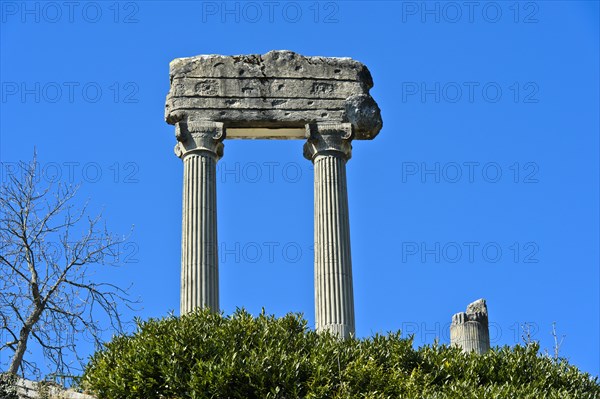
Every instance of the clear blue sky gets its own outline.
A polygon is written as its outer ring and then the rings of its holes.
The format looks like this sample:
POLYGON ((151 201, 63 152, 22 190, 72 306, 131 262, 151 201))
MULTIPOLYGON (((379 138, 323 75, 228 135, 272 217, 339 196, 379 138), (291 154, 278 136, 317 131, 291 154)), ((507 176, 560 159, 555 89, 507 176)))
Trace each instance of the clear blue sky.
MULTIPOLYGON (((374 141, 354 142, 353 158, 347 163, 357 332, 359 336, 399 329, 415 334, 415 343, 449 342, 448 329, 452 314, 463 310, 469 302, 484 296, 488 301, 493 345, 513 345, 520 341, 520 323, 532 323, 533 338, 541 341, 542 348, 553 350, 552 323, 556 322, 559 335, 567 335, 560 353, 582 369, 596 375, 600 372, 599 245, 599 8, 597 2, 359 2, 332 1, 328 2, 41 2, 1 1, 1 95, 0 156, 4 180, 7 164, 31 157, 35 145, 47 182, 58 176, 82 183, 79 201, 89 199, 92 212, 102 209, 110 230, 127 233, 131 225, 136 225, 119 267, 102 270, 97 277, 124 285, 133 284, 131 296, 143 298, 143 310, 125 316, 160 317, 179 307, 182 163, 173 153, 174 128, 163 121, 164 101, 169 88, 169 63, 173 58, 207 54, 252 54, 287 48, 305 55, 348 56, 367 64, 376 83, 371 93, 380 106, 385 126, 374 141)), ((302 142, 227 141, 218 172, 218 216, 221 253, 221 307, 227 315, 241 306, 256 314, 263 307, 270 313, 302 312, 313 325, 313 177, 310 163, 302 157, 302 142)))

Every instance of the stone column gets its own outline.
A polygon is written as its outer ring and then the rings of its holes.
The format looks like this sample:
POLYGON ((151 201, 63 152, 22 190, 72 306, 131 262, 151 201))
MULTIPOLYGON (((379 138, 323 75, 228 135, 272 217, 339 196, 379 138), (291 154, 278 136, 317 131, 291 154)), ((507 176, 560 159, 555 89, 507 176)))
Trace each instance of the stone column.
POLYGON ((191 122, 178 122, 176 126, 176 135, 178 142, 175 148, 175 154, 183 160, 184 168, 182 222, 181 291, 180 313, 185 314, 197 307, 207 307, 216 312, 219 312, 219 286, 218 261, 216 183, 216 164, 223 154, 224 129, 222 123, 210 122, 191 122))
POLYGON ((355 332, 355 324, 349 223, 346 175, 346 162, 351 156, 352 125, 347 123, 325 124, 306 125, 308 140, 304 146, 304 156, 314 163, 314 215, 315 225, 314 230, 315 272, 315 309, 316 331, 328 330, 342 338, 346 338, 355 332))
POLYGON ((480 299, 468 305, 467 311, 458 313, 453 316, 450 330, 451 344, 462 348, 464 352, 475 352, 479 354, 483 354, 488 351, 490 347, 490 343, 488 319, 488 313, 485 299, 480 299))

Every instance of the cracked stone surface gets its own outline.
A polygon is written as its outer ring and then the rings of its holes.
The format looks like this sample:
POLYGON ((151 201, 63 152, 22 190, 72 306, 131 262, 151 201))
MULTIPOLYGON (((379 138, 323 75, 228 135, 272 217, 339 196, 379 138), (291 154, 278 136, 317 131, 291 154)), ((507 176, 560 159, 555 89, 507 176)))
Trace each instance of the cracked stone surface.
POLYGON ((302 128, 307 124, 323 122, 352 124, 355 139, 373 139, 382 127, 381 111, 368 92, 373 85, 371 74, 365 65, 349 58, 308 57, 289 51, 272 51, 262 55, 242 55, 238 56, 206 55, 175 59, 170 64, 170 90, 166 100, 165 118, 168 123, 174 124, 180 121, 211 121, 223 123, 225 128, 302 128))
POLYGON ((486 300, 482 298, 469 304, 467 307, 466 312, 462 312, 458 313, 453 316, 453 324, 462 324, 471 321, 476 321, 482 323, 488 324, 488 312, 486 302, 486 300))

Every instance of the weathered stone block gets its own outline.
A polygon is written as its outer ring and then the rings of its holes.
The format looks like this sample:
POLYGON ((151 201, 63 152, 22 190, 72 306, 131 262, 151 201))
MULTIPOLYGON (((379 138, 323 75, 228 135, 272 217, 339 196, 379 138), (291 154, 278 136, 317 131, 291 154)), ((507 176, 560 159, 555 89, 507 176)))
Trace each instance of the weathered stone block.
MULTIPOLYGON (((263 55, 228 56, 216 55, 202 55, 194 57, 176 59, 170 63, 171 88, 166 101, 165 118, 168 123, 174 124, 180 121, 211 121, 223 123, 225 128, 245 128, 250 133, 254 129, 304 129, 305 125, 322 122, 333 123, 351 123, 354 131, 354 139, 373 139, 382 127, 380 110, 368 91, 373 85, 370 73, 364 64, 347 58, 306 57, 290 51, 272 51, 263 55)), ((269 136, 248 133, 248 137, 232 134, 230 138, 252 138, 269 136)))

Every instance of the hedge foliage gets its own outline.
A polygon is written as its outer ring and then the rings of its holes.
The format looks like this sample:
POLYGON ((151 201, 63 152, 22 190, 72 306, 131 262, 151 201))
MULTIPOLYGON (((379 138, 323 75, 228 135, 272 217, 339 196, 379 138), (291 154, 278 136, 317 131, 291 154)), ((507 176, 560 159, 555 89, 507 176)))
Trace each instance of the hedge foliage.
POLYGON ((7 373, 0 373, 0 399, 19 399, 19 396, 17 392, 17 376, 13 374, 7 373))
POLYGON ((555 360, 539 353, 539 345, 535 343, 522 346, 495 348, 484 355, 464 354, 458 349, 442 345, 431 345, 414 349, 412 339, 402 338, 398 332, 361 339, 339 340, 328 334, 318 334, 308 328, 301 316, 292 314, 279 318, 262 314, 256 318, 242 309, 227 317, 202 310, 183 316, 139 322, 135 334, 118 336, 93 355, 84 371, 82 386, 102 399, 170 399, 199 398, 261 399, 292 398, 337 399, 345 398, 476 399, 518 399, 600 399, 600 386, 597 378, 581 372, 565 360, 555 360))

